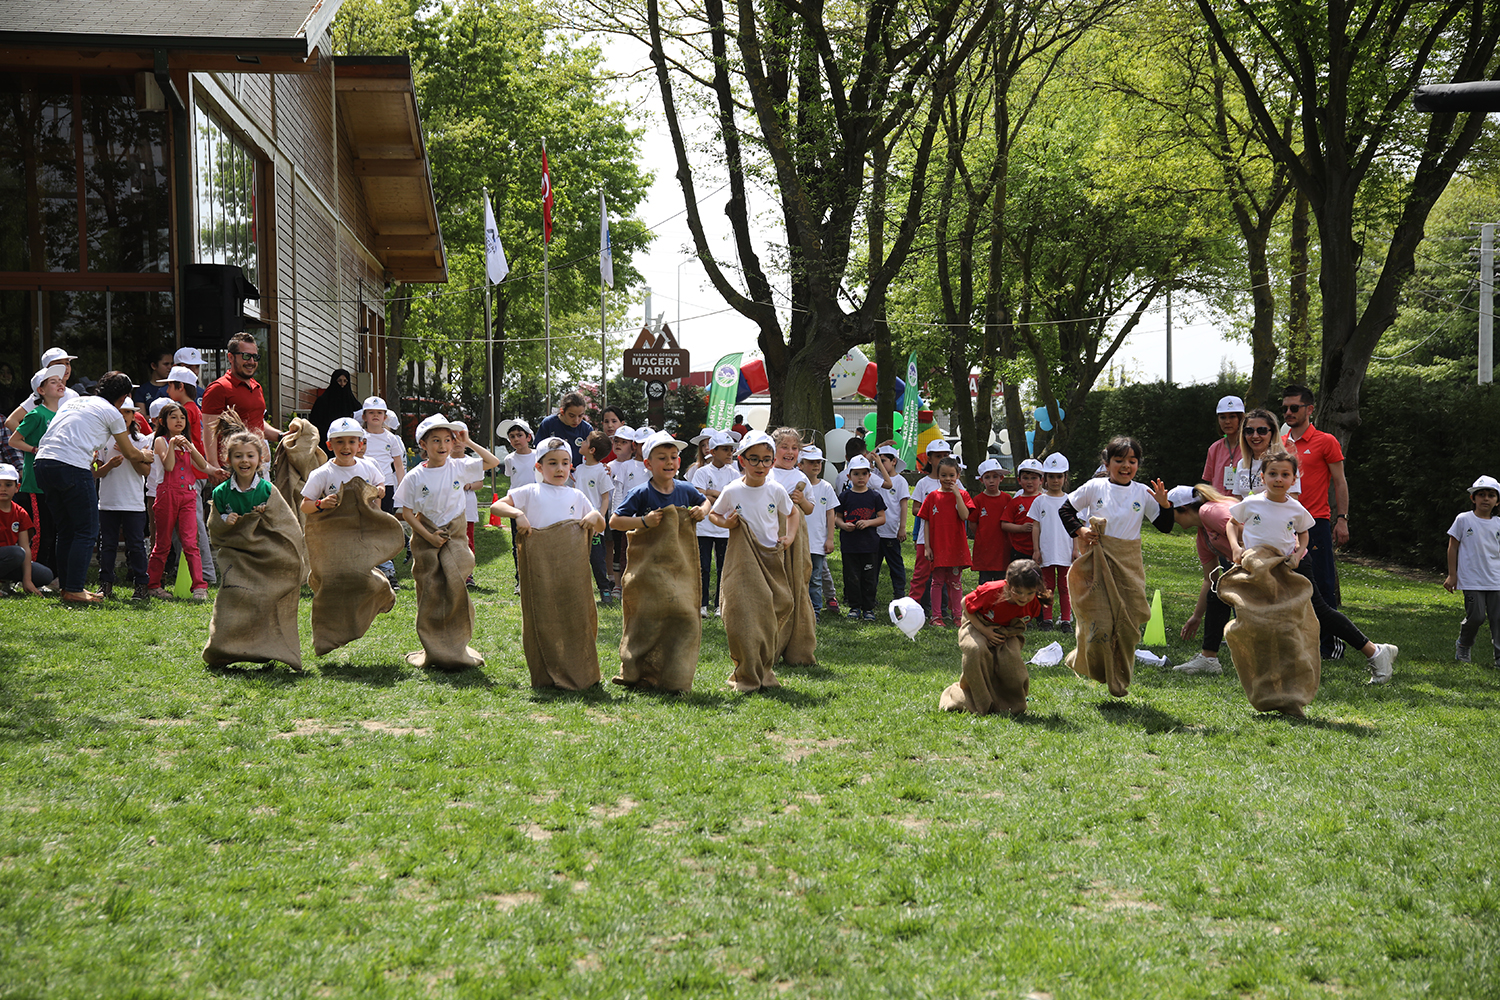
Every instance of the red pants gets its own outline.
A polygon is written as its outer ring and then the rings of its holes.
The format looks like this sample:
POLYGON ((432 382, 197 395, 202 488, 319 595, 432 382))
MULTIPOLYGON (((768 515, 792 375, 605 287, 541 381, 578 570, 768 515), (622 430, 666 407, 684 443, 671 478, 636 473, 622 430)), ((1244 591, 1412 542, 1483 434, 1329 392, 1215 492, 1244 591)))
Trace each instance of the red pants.
POLYGON ((476 522, 472 521, 467 521, 467 538, 469 547, 471 552, 475 552, 475 534, 476 522))
POLYGON ((1053 601, 1050 608, 1043 608, 1043 621, 1053 621, 1055 611, 1058 620, 1072 620, 1067 577, 1069 566, 1048 566, 1041 568, 1044 586, 1053 592, 1053 601))
POLYGON ((207 589, 203 578, 201 554, 198 545, 198 494, 192 490, 174 487, 165 482, 159 485, 154 504, 155 530, 148 568, 149 587, 160 588, 166 560, 170 552, 174 529, 179 533, 183 553, 187 560, 194 590, 207 589))
POLYGON ((929 580, 933 567, 930 559, 926 556, 924 543, 917 541, 914 545, 915 556, 911 583, 908 595, 911 599, 921 602, 928 588, 929 580))
POLYGON ((939 621, 942 617, 942 606, 944 595, 946 595, 948 609, 956 624, 962 622, 962 608, 961 567, 932 567, 930 581, 930 606, 932 619, 939 621))

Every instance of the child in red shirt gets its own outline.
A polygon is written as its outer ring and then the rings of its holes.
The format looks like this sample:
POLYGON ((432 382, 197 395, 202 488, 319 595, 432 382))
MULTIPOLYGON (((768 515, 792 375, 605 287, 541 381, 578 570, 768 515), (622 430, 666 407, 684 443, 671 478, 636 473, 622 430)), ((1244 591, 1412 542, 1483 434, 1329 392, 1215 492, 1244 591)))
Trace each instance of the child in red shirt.
POLYGON ((1013 496, 1002 517, 1002 526, 1010 543, 1013 559, 1025 558, 1030 559, 1035 556, 1029 517, 1031 505, 1042 492, 1042 464, 1035 459, 1028 459, 1021 462, 1017 469, 1017 480, 1022 491, 1013 496))
POLYGON ((972 566, 979 574, 980 584, 1004 579, 1006 570, 1011 560, 1011 547, 1006 533, 1002 527, 1002 518, 1012 499, 1011 495, 1000 489, 1004 476, 1003 466, 995 459, 987 459, 978 469, 984 492, 973 497, 977 518, 975 525, 972 566))
POLYGON ((1004 579, 982 584, 963 598, 964 619, 980 626, 981 634, 993 641, 991 630, 997 627, 1024 628, 1041 616, 1046 592, 1043 587, 1040 569, 1032 560, 1018 559, 1011 566, 1004 579))
POLYGON ((975 510, 974 502, 958 484, 959 462, 951 457, 944 457, 938 464, 939 487, 925 498, 916 516, 925 520, 927 553, 932 565, 930 588, 931 624, 939 628, 947 626, 942 616, 942 599, 946 592, 950 612, 958 625, 962 598, 961 571, 971 563, 970 553, 965 523, 975 510))
POLYGON ((8 589, 11 583, 20 583, 24 592, 30 594, 41 594, 40 588, 53 582, 53 573, 46 566, 32 561, 30 536, 34 526, 27 509, 11 501, 18 489, 21 477, 13 465, 0 462, 0 583, 1 593, 8 589))
POLYGON ((1022 559, 1012 563, 1004 579, 983 584, 963 599, 964 610, 959 637, 962 665, 961 679, 944 690, 938 707, 948 711, 966 711, 977 714, 1004 713, 1019 715, 1026 711, 1030 677, 1021 655, 1027 626, 1041 614, 1045 598, 1039 569, 1033 561, 1022 559))

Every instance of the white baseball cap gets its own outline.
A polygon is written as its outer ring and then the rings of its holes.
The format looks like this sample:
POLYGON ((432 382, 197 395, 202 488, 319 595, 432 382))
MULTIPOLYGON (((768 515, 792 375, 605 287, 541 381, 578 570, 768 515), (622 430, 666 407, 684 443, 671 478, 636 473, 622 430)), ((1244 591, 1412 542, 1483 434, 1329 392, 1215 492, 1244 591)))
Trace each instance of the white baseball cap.
POLYGON ((1229 395, 1221 398, 1218 402, 1216 412, 1218 414, 1244 414, 1246 410, 1243 400, 1237 396, 1229 395))
POLYGON ((854 456, 848 460, 845 471, 848 473, 861 470, 868 471, 872 471, 872 466, 868 456, 862 454, 854 456))
POLYGON ((7 463, 0 463, 0 481, 7 481, 19 482, 21 477, 14 465, 7 463))
POLYGON ((390 408, 384 399, 378 396, 372 396, 366 398, 363 402, 360 412, 370 409, 389 410, 390 408))
POLYGON ((612 439, 621 439, 631 441, 635 441, 635 429, 627 425, 622 425, 616 428, 612 435, 612 439))
POLYGON ((705 428, 696 435, 689 439, 689 443, 695 446, 705 445, 707 441, 713 437, 714 433, 711 429, 705 428))
POLYGON ((159 417, 162 411, 169 405, 175 405, 174 401, 166 396, 160 396, 153 400, 149 405, 148 412, 149 417, 153 420, 159 417))
POLYGON ((951 453, 951 447, 947 441, 941 437, 929 443, 925 450, 927 454, 944 454, 951 453))
POLYGON ((643 457, 649 459, 655 449, 664 445, 669 445, 675 447, 679 453, 688 446, 687 442, 679 441, 666 431, 656 431, 644 440, 641 447, 643 457))
POLYGON ((534 436, 534 432, 530 425, 523 418, 513 418, 501 422, 496 428, 497 436, 503 438, 508 438, 509 431, 515 427, 519 427, 524 430, 529 438, 534 436))
POLYGON ((127 395, 121 403, 119 407, 123 410, 137 410, 137 404, 132 396, 127 395))
POLYGON ((1033 458, 1029 458, 1024 460, 1018 465, 1016 470, 1018 475, 1023 472, 1033 472, 1041 474, 1045 471, 1044 467, 1041 462, 1033 458))
POLYGON ((732 432, 724 431, 718 431, 711 436, 707 444, 707 448, 711 451, 721 447, 729 447, 733 448, 738 436, 732 432))
POLYGON ((1169 490, 1167 496, 1169 503, 1175 508, 1183 507, 1198 500, 1194 487, 1185 485, 1178 485, 1169 490))
POLYGON ((67 373, 66 369, 58 365, 51 365, 35 372, 30 381, 31 388, 34 392, 39 390, 41 384, 50 378, 55 377, 65 380, 67 373))
MULTIPOLYGON (((441 414, 431 414, 420 422, 416 428, 415 439, 419 442, 432 430, 441 428, 449 430, 456 434, 461 430, 467 431, 466 426, 457 421, 450 421, 441 414)), ((330 430, 330 438, 332 435, 332 430, 330 430)))
POLYGON ((891 444, 886 444, 880 446, 876 451, 876 455, 894 457, 896 460, 894 474, 898 475, 905 471, 906 467, 904 462, 900 457, 900 451, 891 444))
POLYGON ((65 361, 71 362, 72 360, 76 360, 76 356, 69 354, 66 350, 56 347, 46 351, 42 356, 41 361, 43 368, 51 367, 65 361))
POLYGON ((552 436, 539 443, 534 451, 534 462, 539 465, 542 459, 552 451, 563 451, 571 463, 572 448, 562 437, 552 436))
POLYGON ((367 436, 365 431, 356 420, 350 417, 340 417, 331 423, 327 436, 329 442, 338 437, 355 437, 363 439, 367 436))
POLYGON ((1043 463, 1042 467, 1043 473, 1065 473, 1069 471, 1070 466, 1066 456, 1060 453, 1053 453, 1047 457, 1043 463))
POLYGON ((753 430, 739 441, 736 451, 736 455, 742 455, 752 447, 763 444, 771 448, 774 455, 775 447, 773 439, 762 431, 753 430))
POLYGON ((977 474, 982 476, 991 472, 998 472, 1003 475, 1005 471, 1004 466, 997 460, 992 458, 986 460, 980 464, 977 470, 977 474))
POLYGON ((824 461, 824 455, 821 449, 815 446, 806 446, 799 450, 799 461, 824 461))
POLYGON ((198 383, 198 377, 191 369, 180 364, 174 364, 167 378, 159 380, 153 380, 154 385, 164 385, 170 382, 178 382, 196 387, 198 383))
POLYGON ((655 434, 659 433, 648 425, 644 425, 636 429, 633 440, 637 443, 643 444, 655 434))
POLYGON ((1487 489, 1500 492, 1500 481, 1491 476, 1485 475, 1481 475, 1468 490, 1471 495, 1480 490, 1487 489))

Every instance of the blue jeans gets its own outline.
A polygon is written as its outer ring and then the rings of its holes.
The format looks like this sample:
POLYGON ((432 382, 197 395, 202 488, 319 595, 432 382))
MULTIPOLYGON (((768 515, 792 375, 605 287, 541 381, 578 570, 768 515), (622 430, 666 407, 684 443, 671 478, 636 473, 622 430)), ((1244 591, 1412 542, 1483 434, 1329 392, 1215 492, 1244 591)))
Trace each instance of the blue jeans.
POLYGON ((815 614, 823 609, 823 593, 822 580, 826 562, 826 554, 811 553, 812 569, 809 585, 809 593, 815 614))
POLYGON ((57 554, 61 569, 62 589, 66 592, 82 592, 85 588, 88 567, 98 535, 98 499, 92 471, 52 459, 37 459, 34 468, 38 484, 46 494, 57 521, 57 554))
POLYGON ((904 561, 903 543, 895 537, 886 538, 882 537, 880 541, 880 558, 889 569, 892 585, 892 599, 906 595, 907 590, 907 573, 904 561))
POLYGON ((144 511, 123 511, 101 510, 99 514, 101 534, 100 545, 100 583, 116 583, 116 558, 120 536, 123 528, 128 563, 132 584, 145 587, 148 582, 148 556, 145 540, 146 515, 144 511))

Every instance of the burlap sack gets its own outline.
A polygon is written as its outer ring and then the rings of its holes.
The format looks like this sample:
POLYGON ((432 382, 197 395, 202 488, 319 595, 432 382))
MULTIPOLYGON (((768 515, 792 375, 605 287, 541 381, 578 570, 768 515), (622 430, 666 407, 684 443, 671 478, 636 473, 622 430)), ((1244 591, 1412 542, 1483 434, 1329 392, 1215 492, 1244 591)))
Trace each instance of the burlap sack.
POLYGON ((278 661, 300 670, 301 662, 298 607, 305 551, 302 531, 293 512, 279 493, 272 489, 264 511, 242 514, 232 526, 224 521, 216 510, 211 513, 208 528, 213 547, 232 556, 220 564, 219 587, 213 606, 208 641, 201 655, 211 667, 240 662, 260 663, 278 661))
POLYGON ((404 551, 405 536, 399 522, 391 515, 371 506, 369 500, 383 495, 383 484, 377 489, 358 476, 341 486, 338 505, 308 517, 305 533, 307 553, 311 567, 309 581, 314 593, 311 612, 315 653, 321 656, 364 635, 377 615, 393 609, 396 598, 385 575, 374 567, 404 551))
POLYGON ((520 581, 523 622, 523 645, 533 688, 554 687, 580 691, 601 683, 597 649, 597 613, 589 558, 590 532, 581 520, 568 520, 531 531, 517 540, 516 557, 520 581))
POLYGON ((456 670, 482 666, 485 660, 468 644, 473 635, 475 612, 466 583, 477 562, 467 543, 466 518, 461 514, 440 530, 421 515, 422 526, 433 533, 446 535, 450 540, 439 548, 432 545, 416 532, 411 536, 412 574, 417 597, 416 628, 423 649, 406 655, 407 662, 416 667, 456 670))
POLYGON ((702 625, 699 611, 701 588, 696 527, 686 507, 663 508, 663 520, 656 528, 641 527, 628 532, 626 565, 622 578, 623 629, 620 645, 620 673, 612 681, 623 686, 640 686, 670 691, 691 690, 700 648, 702 625))
POLYGON ((1222 574, 1218 584, 1218 597, 1234 608, 1236 617, 1223 631, 1234 666, 1251 706, 1261 712, 1275 711, 1302 718, 1303 708, 1315 698, 1320 682, 1320 629, 1311 603, 1312 583, 1287 566, 1284 557, 1271 546, 1258 546, 1244 554, 1241 563, 1222 574))
MULTIPOLYGON (((326 461, 326 456, 319 447, 319 432, 313 424, 301 418, 292 418, 287 431, 278 440, 273 456, 271 472, 271 481, 297 519, 299 530, 305 530, 307 516, 301 511, 302 491, 311 472, 326 461)), ((310 568, 305 560, 301 580, 307 581, 310 568)))
POLYGON ((789 665, 811 665, 816 663, 816 620, 808 590, 812 571, 811 552, 806 514, 798 517, 799 530, 787 552, 788 571, 791 581, 792 593, 799 596, 794 602, 789 634, 781 652, 782 659, 789 665))
POLYGON ((1128 692, 1135 652, 1141 636, 1141 628, 1150 620, 1150 606, 1146 599, 1140 541, 1105 536, 1106 519, 1094 517, 1089 522, 1099 541, 1086 549, 1070 567, 1068 580, 1075 623, 1076 647, 1067 657, 1067 665, 1077 674, 1104 683, 1114 697, 1124 697, 1128 692))
MULTIPOLYGON (((752 692, 762 688, 779 686, 773 667, 791 639, 798 598, 806 595, 793 590, 790 549, 770 549, 761 545, 741 521, 731 529, 721 579, 721 605, 730 657, 735 669, 726 683, 737 691, 752 692)), ((784 532, 785 521, 782 517, 780 530, 784 532)))
POLYGON ((1029 673, 1023 658, 1025 628, 997 628, 1004 641, 993 648, 966 616, 959 630, 959 646, 962 660, 961 679, 944 690, 940 698, 940 708, 945 711, 967 711, 975 714, 1006 713, 1017 715, 1025 713, 1029 684, 1029 673))

